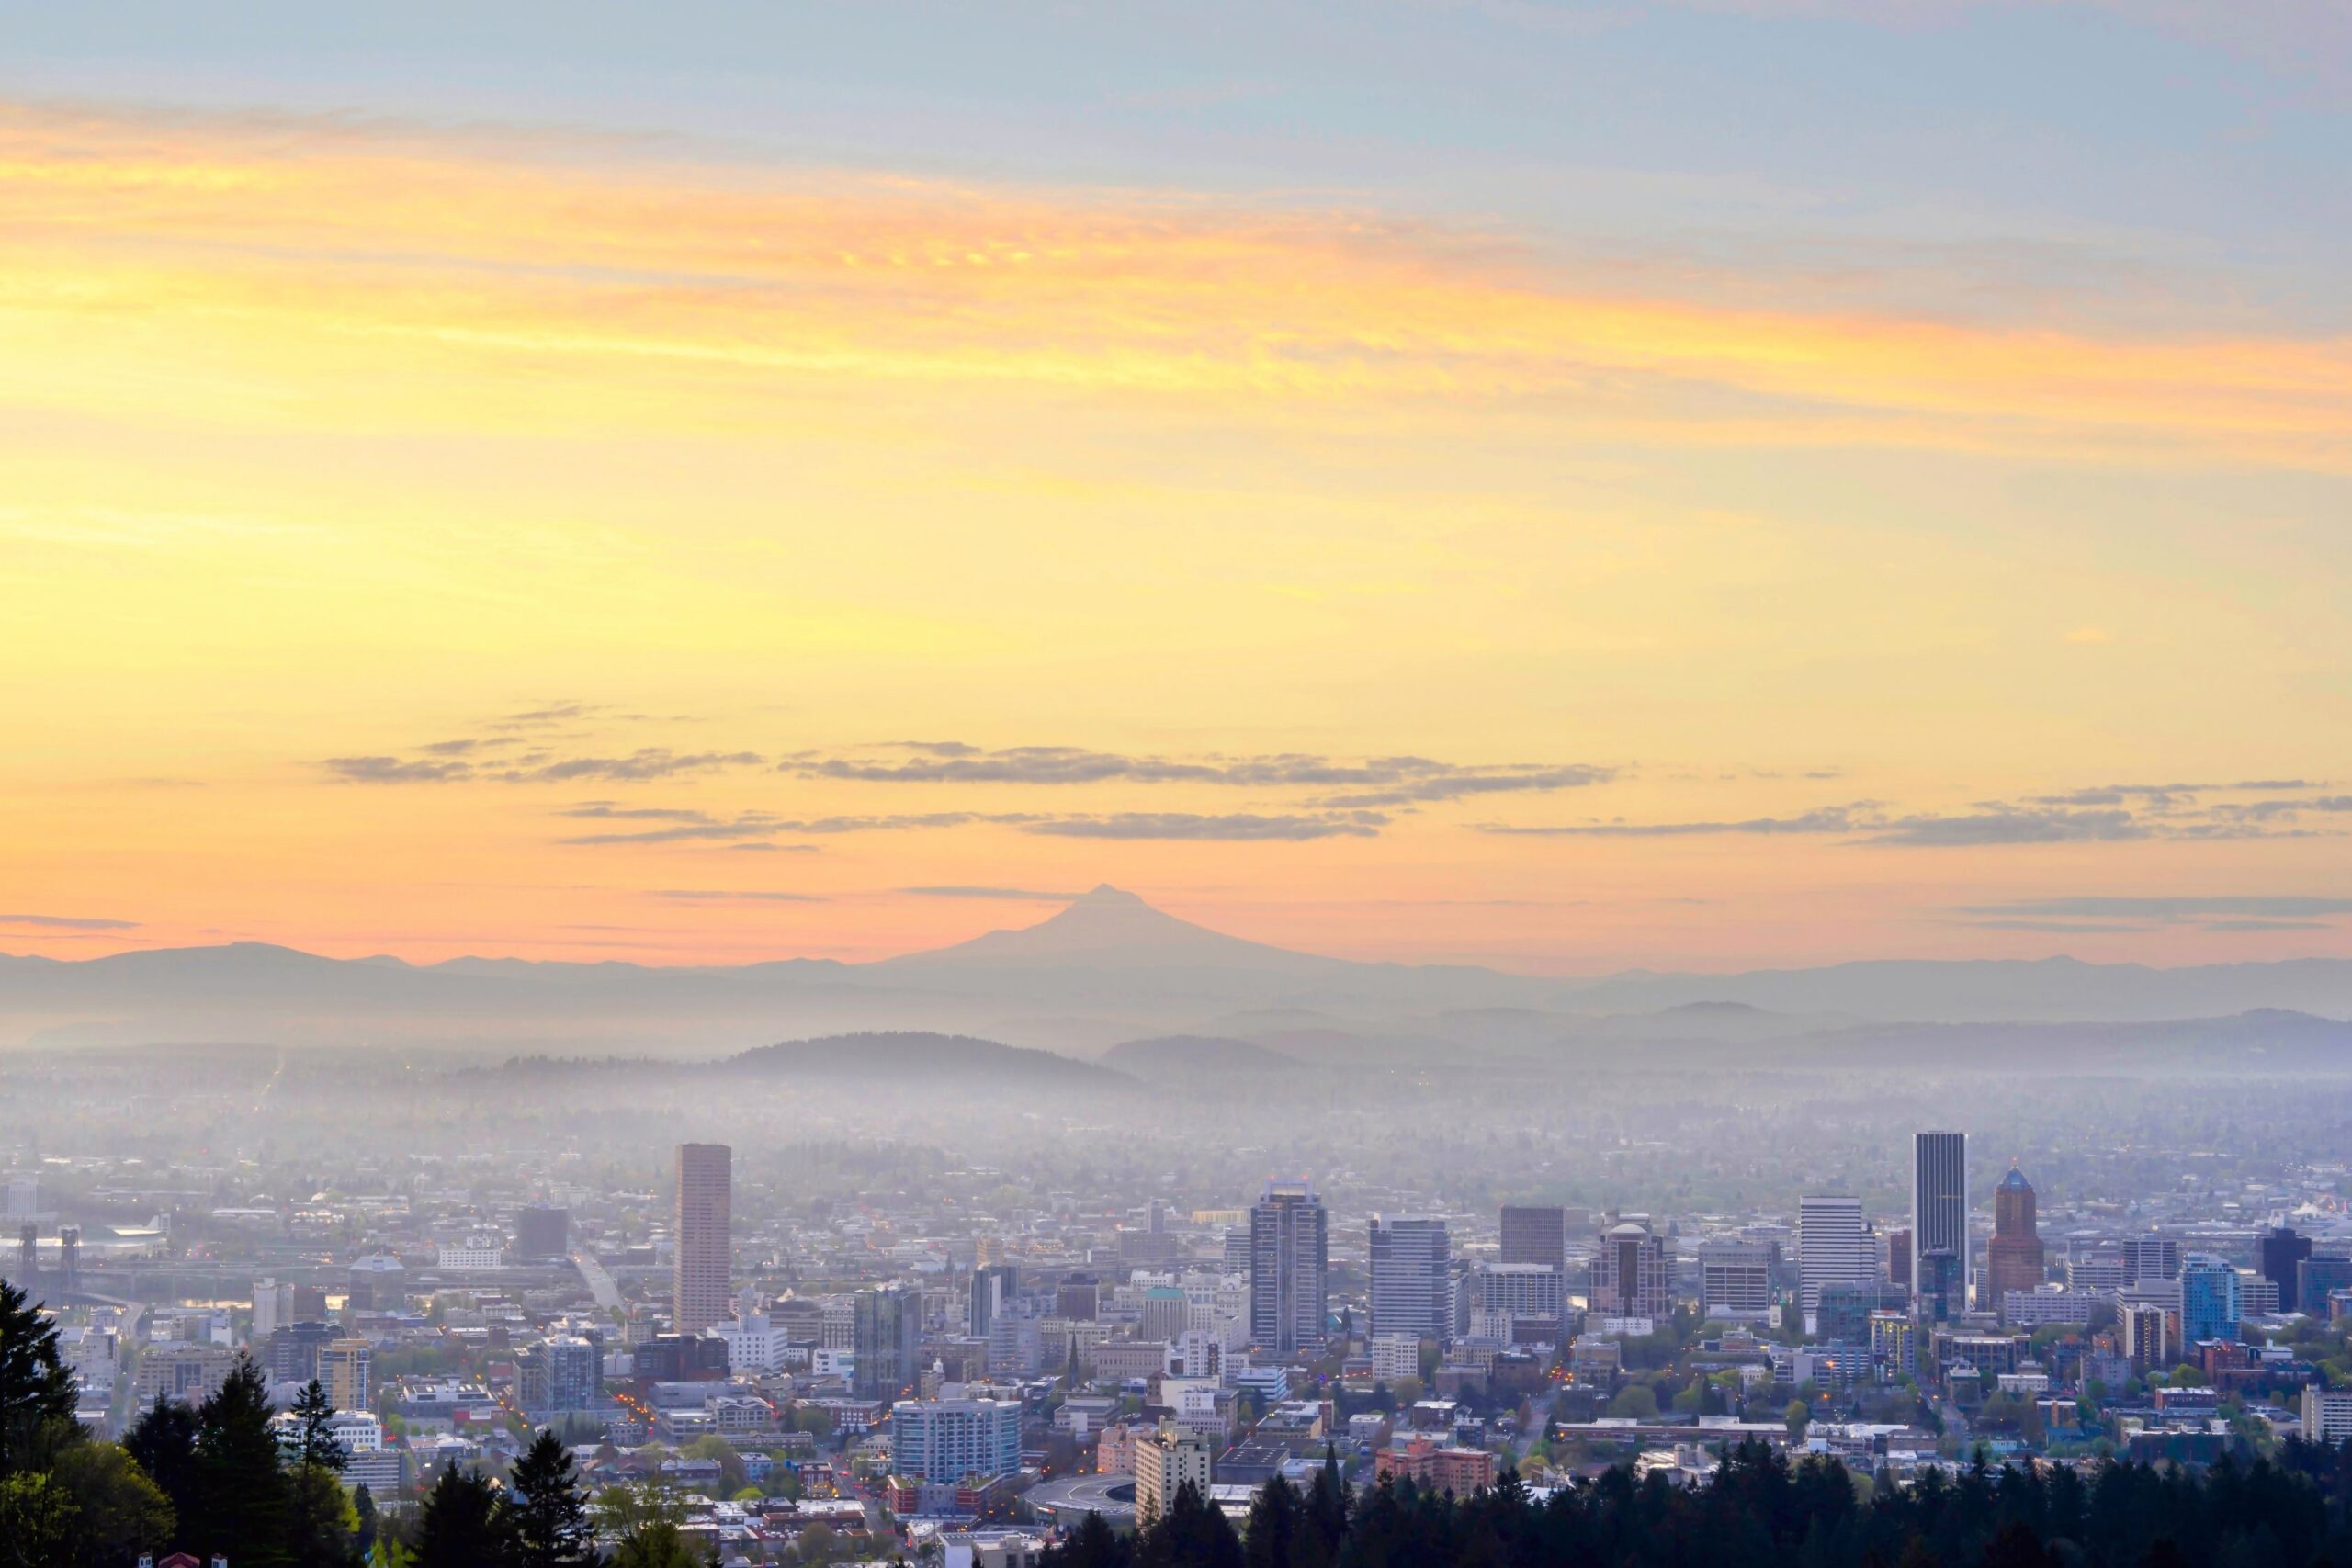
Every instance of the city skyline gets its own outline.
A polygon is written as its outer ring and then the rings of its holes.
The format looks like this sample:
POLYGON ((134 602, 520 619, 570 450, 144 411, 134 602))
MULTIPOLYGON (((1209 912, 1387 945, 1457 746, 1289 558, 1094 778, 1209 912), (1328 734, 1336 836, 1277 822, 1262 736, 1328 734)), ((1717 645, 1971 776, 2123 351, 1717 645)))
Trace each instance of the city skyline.
POLYGON ((801 1568, 904 1562, 990 1568, 2279 1568, 2352 1563, 2352 0, 1012 0, 86 3, 10 14, 0 110, 0 1559, 93 1568, 801 1568))

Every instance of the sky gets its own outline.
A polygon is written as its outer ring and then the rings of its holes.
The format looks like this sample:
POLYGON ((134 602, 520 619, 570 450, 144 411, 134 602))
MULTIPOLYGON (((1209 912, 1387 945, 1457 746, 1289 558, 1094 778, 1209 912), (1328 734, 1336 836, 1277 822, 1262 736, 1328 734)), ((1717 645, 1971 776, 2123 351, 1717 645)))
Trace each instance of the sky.
POLYGON ((1181 5, 202 5, 129 0, 13 11, 0 84, 0 950, 63 956, 244 939, 334 953, 729 963, 798 954, 866 960, 1031 921, 1102 881, 1236 934, 1329 953, 1571 974, 2055 953, 2165 964, 2352 953, 2352 12, 2332 0, 1747 0, 1181 5))

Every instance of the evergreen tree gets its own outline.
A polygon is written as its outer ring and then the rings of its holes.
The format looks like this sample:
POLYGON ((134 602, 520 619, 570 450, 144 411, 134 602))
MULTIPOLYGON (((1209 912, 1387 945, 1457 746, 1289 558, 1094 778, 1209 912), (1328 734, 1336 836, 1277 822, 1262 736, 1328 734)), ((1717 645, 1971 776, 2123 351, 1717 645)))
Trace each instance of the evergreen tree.
POLYGON ((1046 1568, 1130 1568, 1133 1559, 1132 1541, 1114 1531, 1100 1515, 1089 1512, 1077 1529, 1046 1554, 1046 1568))
POLYGON ((379 1524, 377 1510, 370 1489, 362 1483, 355 1490, 352 1499, 355 1518, 354 1545, 356 1554, 363 1562, 372 1559, 378 1537, 379 1524))
POLYGON ((248 1355, 241 1353, 220 1387, 197 1411, 190 1515, 182 1521, 184 1535, 198 1556, 224 1555, 238 1568, 282 1568, 288 1563, 289 1487, 277 1438, 271 1427, 265 1376, 248 1355))
POLYGON ((413 1561, 416 1568, 492 1568, 511 1559, 514 1537, 511 1523, 493 1483, 478 1471, 453 1466, 444 1471, 424 1502, 413 1561))
POLYGON ((1139 1540, 1135 1556, 1136 1568, 1243 1568, 1241 1543, 1228 1520, 1204 1498, 1197 1487, 1188 1483, 1179 1488, 1166 1513, 1139 1540))
POLYGON ((294 1568, 347 1568, 357 1560, 356 1510, 334 1469, 322 1463, 298 1464, 288 1476, 288 1515, 286 1556, 294 1568))
POLYGON ((291 1409, 299 1423, 293 1457, 300 1466, 324 1468, 339 1473, 349 1466, 349 1450, 335 1434, 333 1424, 334 1406, 321 1382, 314 1377, 300 1390, 291 1409))
POLYGON ((1295 1540, 1300 1525, 1303 1504, 1296 1488, 1279 1473, 1263 1486, 1254 1499, 1243 1536, 1245 1568, 1291 1568, 1295 1540))
POLYGON ((196 1463, 197 1418, 194 1411, 185 1404, 159 1397, 156 1404, 134 1423, 123 1439, 123 1447, 168 1499, 178 1520, 186 1524, 194 1518, 197 1483, 196 1463))
POLYGON ((542 1430, 515 1465, 510 1477, 512 1512, 516 1538, 515 1562, 522 1568, 570 1568, 594 1562, 594 1529, 572 1456, 552 1430, 542 1430))
POLYGON ((0 1478, 45 1466, 53 1451, 81 1435, 74 1420, 76 1395, 72 1375, 60 1358, 58 1326, 17 1287, 0 1280, 0 1478))

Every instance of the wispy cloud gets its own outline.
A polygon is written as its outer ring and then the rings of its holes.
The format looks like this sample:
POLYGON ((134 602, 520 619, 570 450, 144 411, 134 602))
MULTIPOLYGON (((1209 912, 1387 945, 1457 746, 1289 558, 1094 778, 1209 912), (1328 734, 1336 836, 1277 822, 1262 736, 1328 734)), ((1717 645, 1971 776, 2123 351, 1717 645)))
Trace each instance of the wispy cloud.
POLYGON ((1415 756, 1348 759, 1300 752, 1245 757, 1134 756, 1069 746, 1031 745, 989 750, 962 742, 910 742, 874 754, 786 760, 782 768, 805 777, 893 784, 989 784, 1067 785, 1109 783, 1185 784, 1266 790, 1344 790, 1315 803, 1332 807, 1403 806, 1499 793, 1555 791, 1605 784, 1619 775, 1617 768, 1592 764, 1459 764, 1415 756))
POLYGON ((465 761, 424 758, 402 759, 388 755, 360 755, 324 759, 322 765, 332 775, 344 782, 368 784, 442 784, 471 778, 475 770, 465 761))
MULTIPOLYGON (((2139 460, 2163 457, 2342 472, 2352 431, 2352 344, 2218 332, 2127 337, 1861 312, 1826 288, 1810 307, 1758 309, 1690 283, 1689 268, 1649 268, 1646 294, 1487 233, 1359 209, 956 185, 831 170, 764 176, 745 170, 501 154, 495 143, 339 124, 131 116, 0 105, 0 220, 15 238, 0 285, 40 307, 56 343, 94 321, 115 328, 87 352, 138 352, 120 323, 144 316, 157 341, 379 422, 434 423, 512 401, 481 390, 537 371, 532 418, 572 430, 656 417, 690 429, 788 385, 828 398, 927 387, 955 398, 977 389, 1281 408, 1295 417, 1446 401, 1541 409, 1628 435, 1670 430, 1676 442, 1928 447, 2139 460), (388 373, 356 383, 345 371, 355 341, 388 373)), ((95 373, 55 379, 54 396, 137 400, 141 387, 95 373)), ((583 705, 552 704, 514 716, 517 725, 570 722, 583 705)))
POLYGON ((409 758, 378 755, 325 759, 322 765, 337 777, 353 782, 392 784, 450 784, 474 781, 507 784, 561 784, 594 781, 616 783, 643 782, 764 764, 765 757, 751 751, 677 753, 662 747, 641 748, 626 755, 550 757, 538 753, 510 764, 479 763, 465 760, 468 754, 501 743, 495 740, 457 739, 431 743, 418 749, 422 755, 409 758))
POLYGON ((31 913, 0 914, 0 926, 85 932, 125 931, 139 929, 141 922, 125 919, 31 913))
POLYGON ((831 901, 823 896, 793 891, 735 889, 657 889, 654 896, 664 899, 691 902, 740 902, 823 903, 831 901))
POLYGON ((1872 843, 1942 847, 1973 847, 2129 840, 2150 837, 2153 830, 2127 810, 2016 807, 1952 816, 1916 816, 1896 818, 1869 829, 1865 840, 1872 843))
POLYGON ((1478 830, 1493 834, 1548 837, 1641 838, 1724 835, 1845 834, 1860 830, 1863 824, 1857 818, 1857 807, 1826 807, 1791 817, 1645 823, 1613 822, 1552 825, 1477 824, 1478 830))
POLYGON ((1023 831, 1046 836, 1094 839, 1147 840, 1300 841, 1342 837, 1376 837, 1383 820, 1375 813, 1324 814, 1199 814, 1178 812, 1122 812, 1103 815, 1055 818, 1029 824, 1023 831))
POLYGON ((2201 922, 2225 917, 2303 921, 2321 917, 2352 914, 2352 897, 2323 896, 2251 894, 2202 896, 2087 896, 2047 898, 1962 907, 1958 912, 1971 917, 2074 917, 2169 923, 2201 922))
POLYGON ((1061 903, 1074 900, 1080 895, 1069 892, 1054 892, 1012 887, 976 886, 933 886, 903 887, 894 890, 901 895, 928 897, 1061 903))
POLYGON ((2310 830, 2295 824, 2301 811, 2334 809, 2328 801, 2296 799, 2270 802, 2200 802, 2198 792, 2245 791, 2282 786, 2251 782, 2233 785, 2109 786, 2034 796, 2021 802, 1984 802, 1964 812, 1905 811, 1877 801, 1821 807, 1792 816, 1640 822, 1617 820, 1561 824, 1476 823, 1479 830, 1497 834, 1560 837, 1638 838, 1736 835, 1830 835, 1868 845, 1964 848, 2152 840, 2305 837, 2310 830))

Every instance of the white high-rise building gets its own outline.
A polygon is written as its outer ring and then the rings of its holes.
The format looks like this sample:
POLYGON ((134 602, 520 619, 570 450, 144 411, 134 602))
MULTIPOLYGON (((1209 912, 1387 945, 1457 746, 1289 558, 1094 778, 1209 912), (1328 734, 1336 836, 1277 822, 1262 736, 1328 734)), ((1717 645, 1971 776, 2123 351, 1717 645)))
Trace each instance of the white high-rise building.
POLYGON ((1773 1303, 1770 1247, 1762 1242, 1715 1237, 1700 1243, 1696 1249, 1702 1317, 1727 1322, 1765 1322, 1770 1319, 1773 1303))
POLYGON ((950 1485, 970 1475, 1001 1476, 1015 1473, 1020 1466, 1021 1406, 1019 1402, 987 1399, 943 1399, 895 1402, 891 1413, 893 1472, 950 1485))
POLYGON ((1213 1477, 1213 1450, 1204 1436, 1165 1424, 1159 1431, 1140 1438, 1136 1447, 1136 1503, 1137 1522, 1147 1525, 1165 1516, 1182 1486, 1192 1485, 1204 1503, 1209 1499, 1213 1477))
POLYGON ((748 1285, 738 1295, 735 1317, 714 1325, 709 1332, 726 1341, 729 1365, 730 1372, 782 1371, 788 1337, 761 1308, 759 1292, 748 1285))
POLYGON ((1873 1283, 1878 1278, 1877 1247, 1858 1197, 1840 1195, 1810 1195, 1801 1199, 1799 1237, 1801 1309, 1809 1325, 1817 1315, 1822 1288, 1833 1283, 1873 1283))

